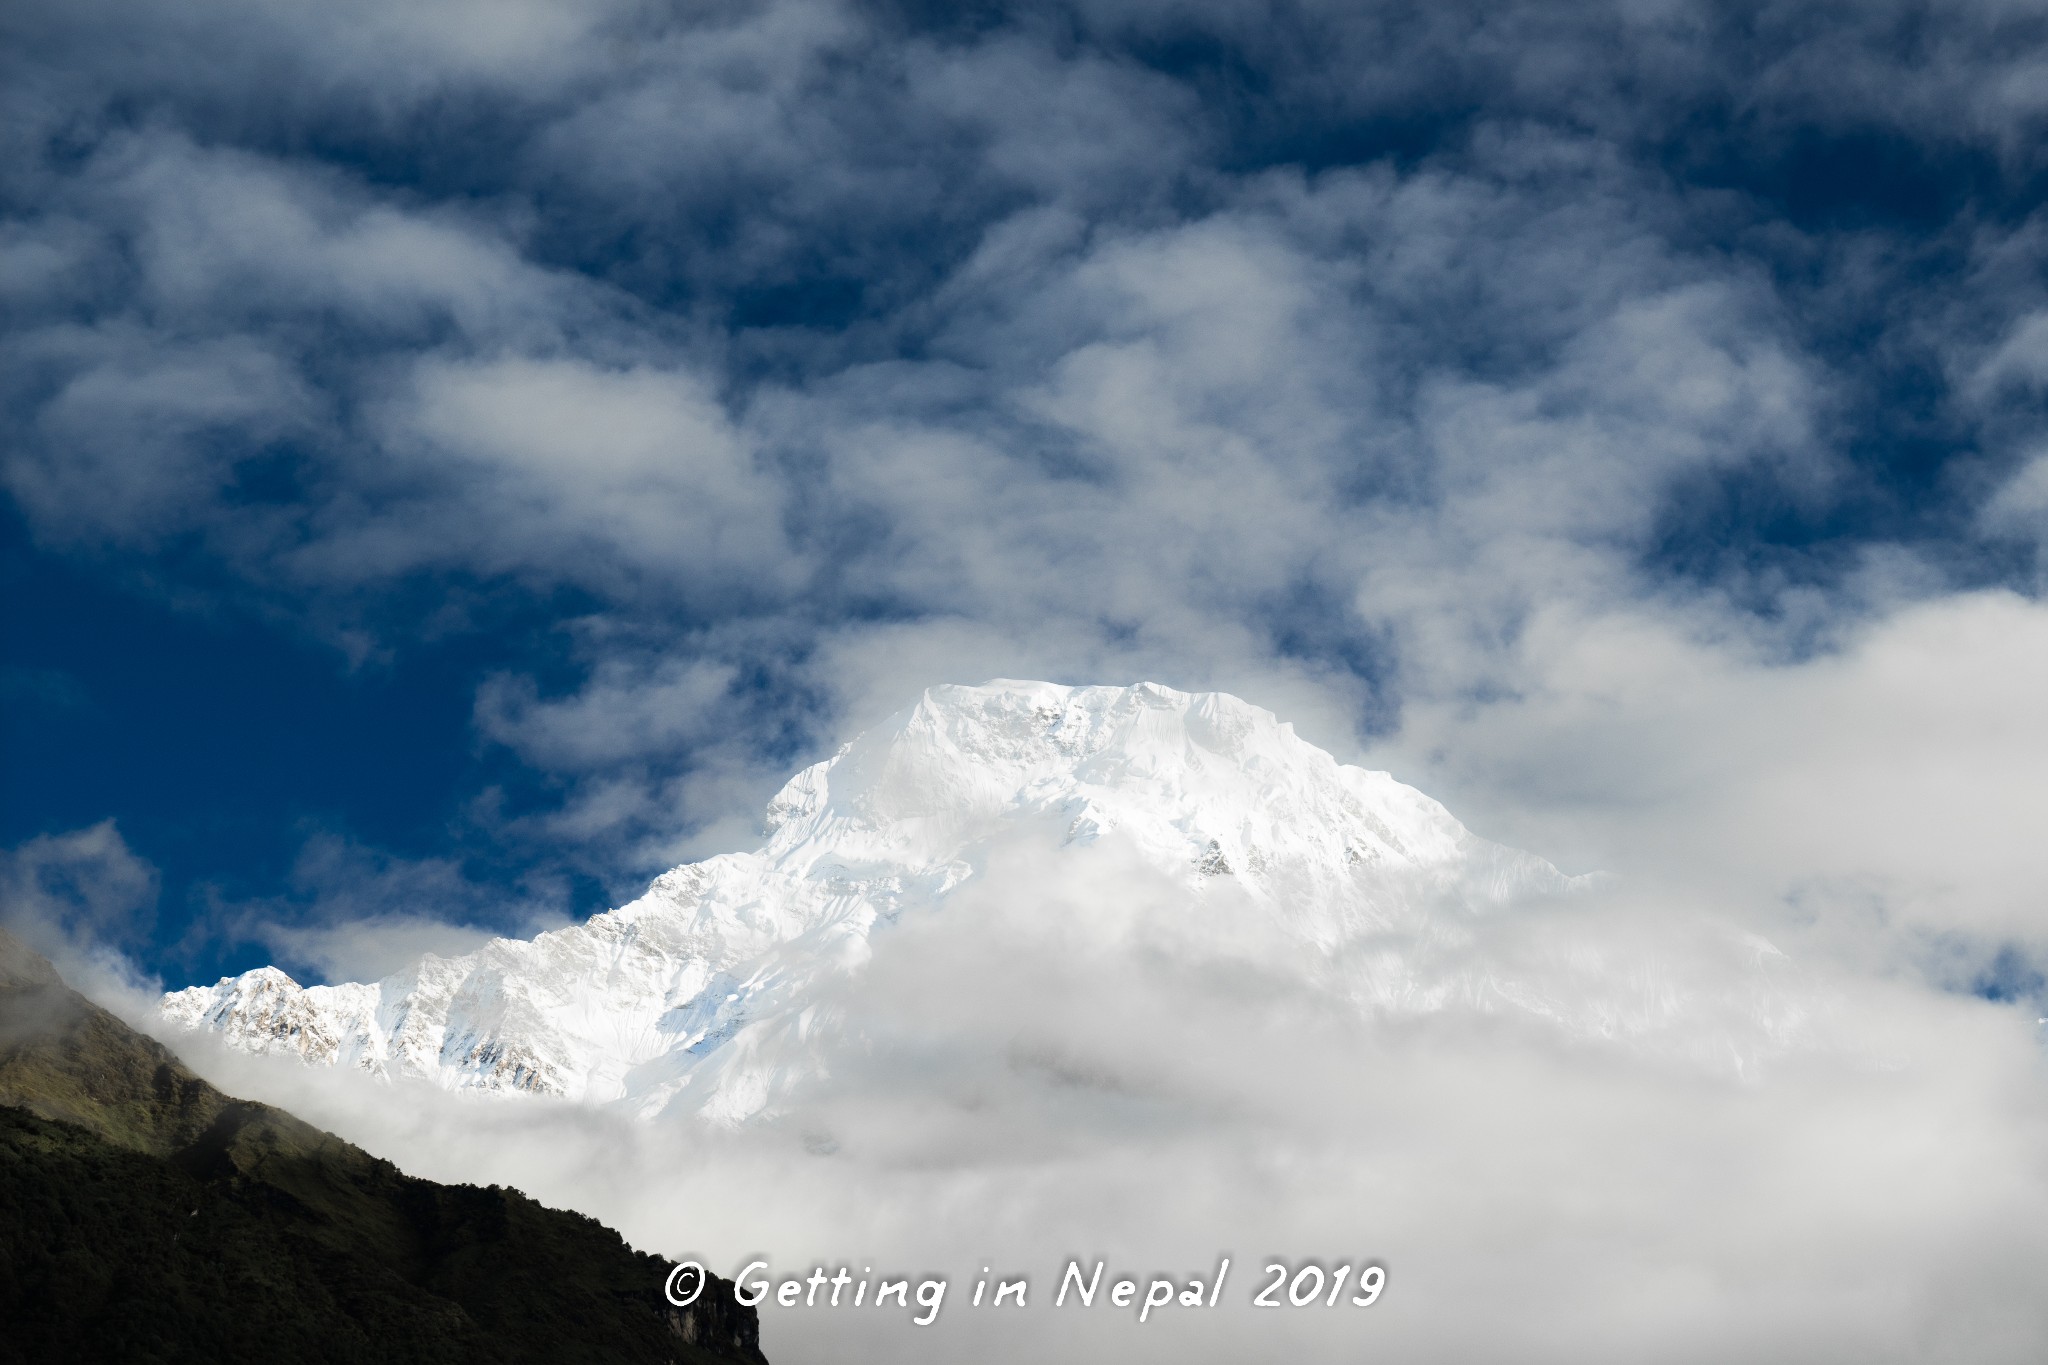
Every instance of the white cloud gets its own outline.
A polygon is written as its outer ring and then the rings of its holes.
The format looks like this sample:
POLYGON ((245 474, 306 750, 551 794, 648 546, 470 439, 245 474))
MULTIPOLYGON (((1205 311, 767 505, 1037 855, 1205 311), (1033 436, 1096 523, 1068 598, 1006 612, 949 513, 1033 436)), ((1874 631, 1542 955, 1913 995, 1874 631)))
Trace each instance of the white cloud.
MULTIPOLYGON (((729 10, 358 3, 307 12, 222 3, 49 12, 26 31, 55 70, 10 94, 10 150, 70 130, 10 167, 0 286, 10 292, 7 487, 43 539, 143 555, 181 535, 272 614, 406 648, 403 592, 574 591, 576 686, 501 668, 477 693, 476 731, 561 790, 560 805, 475 827, 597 867, 611 882, 745 838, 760 802, 788 770, 934 681, 1013 676, 1224 687, 1438 794, 1484 833, 1622 876, 1623 899, 1585 941, 1665 947, 1729 989, 1742 978, 1683 929, 1704 913, 1763 929, 1840 994, 1839 1048, 1742 1088, 1568 1051, 1482 1022, 1366 1037, 1118 942, 1063 957, 1033 938, 913 943, 860 1003, 894 1033, 808 1116, 840 1143, 830 1158, 770 1135, 751 1150, 554 1111, 462 1112, 503 1136, 453 1163, 435 1104, 410 1117, 272 1076, 273 1092, 448 1179, 512 1178, 621 1222, 648 1244, 925 1258, 1117 1253, 1149 1265, 1383 1251, 1397 1278, 1363 1345, 1401 1359, 1814 1359, 2039 1357, 2029 1285, 2044 1212, 2037 1051, 2016 1012, 1960 997, 2004 952, 2048 956, 2048 865, 2036 850, 2048 644, 2030 551, 2048 505, 2034 431, 2045 356, 2038 223, 1964 214, 1942 228, 1817 225, 1716 159, 1794 176, 1798 138, 2034 175, 2041 85, 2025 14, 1991 3, 1915 18, 1925 42, 1895 42, 1903 8, 1773 9, 1744 37, 1695 4, 1267 8, 1110 2, 1053 22, 914 34, 868 9, 798 2, 729 10), (1727 566, 1679 571, 1667 542, 1728 494, 1727 566), (1950 481, 1913 486, 1891 442, 1972 455, 1950 481), (242 475, 283 458, 288 492, 252 498, 242 475), (113 107, 157 110, 138 130, 103 131, 113 107), (1949 387, 1925 404, 1892 391, 1932 374, 1949 387)), ((403 956, 562 912, 549 887, 493 908, 450 860, 383 860, 316 844, 287 894, 221 913, 310 971, 373 976, 403 956)), ((931 1338, 937 1354, 1335 1355, 1329 1323, 1281 1315, 1184 1336, 931 1338)), ((792 1352, 901 1359, 900 1330, 862 1339, 824 1318, 770 1319, 792 1352)), ((112 831, 14 854, 18 887, 60 853, 124 868, 112 831)), ((121 879, 79 921, 118 930, 121 879)))
POLYGON ((1406 1359, 1858 1361, 1907 1341, 1918 1358, 2028 1361, 2044 1344, 2025 1276, 2043 1248, 2048 1176, 2038 1156, 2048 1125, 2031 1019, 2010 1009, 1853 974, 1794 968, 1785 999, 1810 1008, 1800 1043, 1738 1081, 1709 1054, 1755 1029, 1756 955, 1708 950, 1686 912, 1626 892, 1485 950, 1603 958, 1592 975, 1674 992, 1676 1030, 1702 1044, 1707 1065, 1561 1037, 1533 1014, 1457 1011, 1364 1028, 1302 985, 1305 958, 1224 900, 1193 908, 1103 847, 1095 857, 1046 859, 1018 849, 942 914, 877 937, 874 962, 825 1008, 856 1026, 782 1124, 724 1134, 548 1104, 474 1104, 258 1058, 194 1053, 224 1084, 280 1101, 436 1179, 504 1180, 613 1222, 637 1244, 732 1271, 757 1254, 798 1275, 818 1264, 953 1278, 937 1328, 917 1330, 901 1315, 767 1310, 763 1346, 776 1361, 1323 1358, 1369 1348, 1406 1359), (1203 1274, 1224 1254, 1235 1261, 1227 1311, 1171 1316, 1138 1329, 1125 1314, 1052 1310, 1045 1299, 1067 1257, 1102 1258, 1134 1275, 1203 1274), (1273 1258, 1385 1264, 1390 1288, 1371 1313, 1245 1311, 1273 1258), (965 1298, 983 1266, 1031 1277, 1035 1306, 1012 1318, 970 1311, 965 1298))
POLYGON ((417 478, 429 491, 387 517, 370 516, 306 551, 303 568, 384 577, 424 564, 586 581, 628 597, 636 580, 649 576, 675 597, 773 601, 801 580, 804 566, 781 533, 780 494, 701 380, 687 370, 605 369, 583 361, 514 359, 462 364, 429 359, 416 366, 406 396, 387 410, 379 425, 397 479, 417 478))
POLYGON ((0 865, 0 896, 4 896, 10 916, 25 916, 82 942, 104 939, 120 941, 148 928, 154 913, 158 882, 154 868, 133 853, 111 819, 65 834, 37 836, 6 852, 4 865, 0 865))
POLYGON ((1992 533, 2024 540, 2048 541, 2048 454, 2035 454, 2024 463, 1999 487, 1985 504, 1981 515, 1985 528, 1992 533))
POLYGON ((531 879, 515 893, 468 877, 459 858, 400 858, 330 833, 315 832, 302 843, 283 894, 240 901, 214 894, 209 933, 228 943, 260 945, 280 967, 305 982, 373 981, 418 961, 426 952, 456 957, 497 936, 527 937, 569 923, 566 889, 543 879, 531 879))
POLYGON ((486 685, 479 698, 478 724, 489 737, 515 748, 537 765, 556 771, 607 766, 688 748, 715 737, 734 678, 731 668, 723 665, 662 660, 646 668, 634 668, 623 659, 601 660, 591 683, 572 698, 541 701, 527 678, 500 678, 486 685))
POLYGON ((2048 611, 2009 592, 1987 592, 1903 603, 1852 629, 1828 652, 1790 660, 1710 614, 1545 612, 1525 634, 1512 696, 1490 705, 1413 703, 1403 732, 1374 753, 1459 808, 1489 833, 1613 868, 1781 930, 1818 916, 1811 950, 1900 964, 1946 933, 1966 936, 1980 965, 2008 940, 2048 956, 2048 857, 2031 831, 2038 802, 2033 775, 2048 758, 2048 734, 2034 693, 2048 661, 2048 611))
MULTIPOLYGON (((33 367, 70 371, 37 415, 32 437, 0 459, 0 480, 53 537, 154 548, 164 535, 210 519, 235 480, 236 455, 246 444, 288 440, 309 432, 320 404, 290 359, 245 336, 182 343, 117 324, 90 329, 63 326, 40 335, 15 358, 33 367)), ((255 540, 259 555, 275 545, 267 526, 245 522, 232 528, 229 542, 255 540)))
POLYGON ((0 853, 0 924, 52 960, 77 988, 112 998, 151 997, 155 988, 123 953, 147 940, 157 913, 160 880, 157 869, 130 848, 112 819, 60 834, 38 835, 0 853))

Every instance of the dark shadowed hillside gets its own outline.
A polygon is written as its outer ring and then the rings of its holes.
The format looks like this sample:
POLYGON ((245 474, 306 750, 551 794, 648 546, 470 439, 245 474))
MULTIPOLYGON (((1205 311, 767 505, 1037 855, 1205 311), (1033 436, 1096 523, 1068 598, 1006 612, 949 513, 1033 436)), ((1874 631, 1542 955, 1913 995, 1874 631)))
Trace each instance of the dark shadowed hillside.
POLYGON ((690 1309, 673 1310, 661 1295, 667 1264, 632 1250, 610 1229, 578 1214, 547 1209, 512 1189, 445 1186, 417 1179, 279 1110, 226 1096, 184 1068, 169 1052, 66 987, 49 964, 0 930, 0 1323, 0 1361, 251 1362, 645 1362, 761 1364, 756 1313, 733 1302, 728 1281, 716 1281, 690 1309))

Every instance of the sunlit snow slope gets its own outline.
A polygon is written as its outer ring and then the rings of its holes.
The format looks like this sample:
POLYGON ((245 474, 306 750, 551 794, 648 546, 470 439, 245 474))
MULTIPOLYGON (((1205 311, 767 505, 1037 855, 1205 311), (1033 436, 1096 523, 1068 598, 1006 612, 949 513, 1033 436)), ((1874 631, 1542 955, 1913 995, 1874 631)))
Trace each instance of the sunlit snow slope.
POLYGON ((919 912, 972 913, 963 890, 988 883, 992 850, 1024 843, 1055 859, 1113 842, 1195 906, 1221 907, 1256 935, 1288 942, 1319 980, 1368 1017, 1466 1007, 1547 1014, 1570 1033, 1650 1036, 1684 1003, 1680 987, 1650 979, 1609 980, 1577 958, 1515 972, 1467 950, 1481 927, 1576 885, 1543 860, 1475 838, 1436 801, 1384 774, 1341 765, 1267 712, 1225 694, 1185 694, 1155 685, 1077 688, 1006 680, 978 687, 944 686, 791 780, 768 806, 765 846, 672 869, 629 905, 530 941, 496 940, 465 957, 430 957, 377 983, 303 987, 272 967, 164 996, 164 1015, 252 1051, 294 1053, 311 1062, 427 1077, 449 1087, 545 1094, 654 1112, 677 1104, 723 1122, 765 1114, 816 1065, 815 1032, 836 1025, 820 998, 886 947, 894 922, 919 912))

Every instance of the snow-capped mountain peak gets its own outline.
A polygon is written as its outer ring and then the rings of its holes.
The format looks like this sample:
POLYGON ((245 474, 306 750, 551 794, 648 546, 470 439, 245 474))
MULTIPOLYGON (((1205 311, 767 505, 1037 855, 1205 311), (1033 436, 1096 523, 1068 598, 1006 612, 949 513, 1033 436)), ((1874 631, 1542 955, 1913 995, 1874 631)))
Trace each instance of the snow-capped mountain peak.
MULTIPOLYGON (((1469 922, 1521 896, 1562 893, 1574 883, 1541 859, 1475 838, 1438 803, 1382 773, 1341 765, 1268 712, 1226 694, 1187 694, 1159 686, 1083 687, 1005 680, 974 687, 942 686, 789 781, 768 804, 764 845, 672 869, 633 903, 528 941, 498 939, 460 958, 430 957, 377 983, 302 987, 272 967, 166 995, 161 1011, 177 1024, 216 1031, 241 1048, 434 1080, 450 1088, 527 1092, 657 1111, 676 1103, 728 1122, 764 1112, 805 1075, 818 994, 886 949, 890 924, 911 909, 945 910, 963 887, 987 878, 990 852, 1007 840, 1035 841, 1053 858, 1109 840, 1196 902, 1224 893, 1255 930, 1324 956, 1404 926, 1427 925, 1436 941, 1469 934, 1469 922)), ((1570 1014, 1544 991, 1447 977, 1384 950, 1340 986, 1365 1010, 1435 1009, 1455 1000, 1570 1014)))

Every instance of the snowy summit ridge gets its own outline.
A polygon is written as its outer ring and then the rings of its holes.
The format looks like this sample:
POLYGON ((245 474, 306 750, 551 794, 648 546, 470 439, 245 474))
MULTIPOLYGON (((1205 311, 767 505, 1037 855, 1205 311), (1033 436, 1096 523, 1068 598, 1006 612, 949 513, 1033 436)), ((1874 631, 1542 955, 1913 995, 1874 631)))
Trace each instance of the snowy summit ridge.
MULTIPOLYGON (((631 904, 527 941, 499 939, 458 958, 431 956, 378 982, 302 987, 272 967, 165 995, 162 1014, 250 1051, 294 1054, 310 1062, 428 1078, 448 1088, 536 1093, 655 1112, 677 1104, 727 1123, 774 1111, 779 1093, 800 1078, 819 985, 860 969, 907 910, 937 908, 985 873, 988 854, 1002 839, 1038 838, 1052 857, 1112 839, 1196 900, 1226 894, 1271 932, 1325 957, 1395 924, 1434 926, 1425 937, 1457 939, 1495 907, 1573 885, 1544 860, 1477 839, 1434 800, 1382 773, 1341 765, 1268 712, 1226 694, 1186 694, 1155 685, 1087 688, 1002 680, 977 687, 942 686, 789 781, 767 806, 765 845, 672 869, 631 904)), ((1539 990, 1478 978, 1455 980, 1382 953, 1346 987, 1362 1009, 1412 1011, 1458 1003, 1569 1015, 1539 990)))

